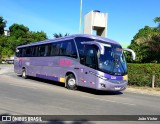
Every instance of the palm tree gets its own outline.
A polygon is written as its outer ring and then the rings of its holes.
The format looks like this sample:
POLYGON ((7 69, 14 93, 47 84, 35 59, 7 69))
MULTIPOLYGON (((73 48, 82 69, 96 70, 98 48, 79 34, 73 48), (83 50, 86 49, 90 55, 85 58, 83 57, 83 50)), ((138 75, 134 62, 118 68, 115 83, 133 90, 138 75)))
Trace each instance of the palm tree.
POLYGON ((53 35, 54 38, 58 38, 66 36, 69 36, 69 33, 67 33, 64 35, 60 33, 59 34, 55 33, 53 35))

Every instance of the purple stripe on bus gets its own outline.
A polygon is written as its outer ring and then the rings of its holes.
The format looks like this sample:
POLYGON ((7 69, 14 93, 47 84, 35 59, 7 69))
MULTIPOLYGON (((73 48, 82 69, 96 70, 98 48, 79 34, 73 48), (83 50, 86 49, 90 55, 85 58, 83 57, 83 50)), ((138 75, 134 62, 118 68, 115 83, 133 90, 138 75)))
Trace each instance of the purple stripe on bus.
POLYGON ((123 80, 123 76, 113 76, 108 74, 104 74, 104 77, 112 80, 123 80))
POLYGON ((58 81, 58 77, 49 76, 38 74, 36 74, 36 78, 37 77, 50 80, 58 81))

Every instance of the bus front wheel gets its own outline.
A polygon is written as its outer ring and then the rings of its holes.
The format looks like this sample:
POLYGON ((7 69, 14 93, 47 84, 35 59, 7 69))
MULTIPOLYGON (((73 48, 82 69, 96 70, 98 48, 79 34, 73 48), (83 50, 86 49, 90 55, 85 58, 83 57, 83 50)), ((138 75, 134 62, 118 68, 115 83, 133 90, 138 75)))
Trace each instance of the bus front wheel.
POLYGON ((72 75, 74 74, 69 74, 66 78, 66 86, 68 89, 75 90, 77 89, 76 84, 76 80, 74 76, 72 75))
POLYGON ((26 79, 27 78, 26 71, 25 69, 22 69, 22 78, 26 79))

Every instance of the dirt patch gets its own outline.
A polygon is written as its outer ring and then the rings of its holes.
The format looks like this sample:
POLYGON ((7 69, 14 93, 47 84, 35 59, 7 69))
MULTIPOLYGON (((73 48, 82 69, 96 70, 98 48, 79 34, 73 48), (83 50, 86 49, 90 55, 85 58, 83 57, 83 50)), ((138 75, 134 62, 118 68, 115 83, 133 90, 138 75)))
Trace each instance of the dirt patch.
POLYGON ((6 73, 13 72, 13 65, 4 65, 0 64, 0 74, 5 74, 6 73))
POLYGON ((124 91, 129 92, 138 93, 142 94, 153 95, 160 96, 160 91, 155 89, 150 88, 146 88, 136 87, 138 88, 134 87, 129 87, 124 91))

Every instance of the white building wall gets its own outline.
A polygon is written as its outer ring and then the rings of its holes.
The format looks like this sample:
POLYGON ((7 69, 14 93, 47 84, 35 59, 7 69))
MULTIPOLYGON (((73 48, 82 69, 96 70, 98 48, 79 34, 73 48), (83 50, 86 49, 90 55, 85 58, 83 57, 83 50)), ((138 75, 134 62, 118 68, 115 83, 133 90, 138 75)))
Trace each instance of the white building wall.
POLYGON ((106 37, 107 35, 107 28, 108 14, 106 13, 104 13, 92 11, 90 12, 89 13, 85 15, 84 26, 84 34, 92 34, 93 32, 93 30, 96 30, 97 31, 97 35, 103 36, 106 37))

